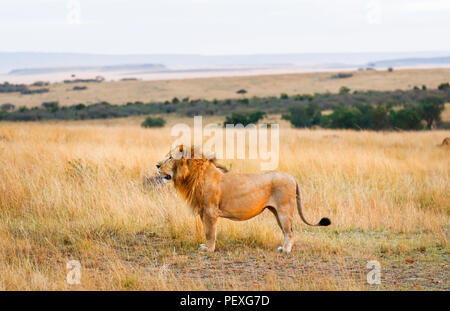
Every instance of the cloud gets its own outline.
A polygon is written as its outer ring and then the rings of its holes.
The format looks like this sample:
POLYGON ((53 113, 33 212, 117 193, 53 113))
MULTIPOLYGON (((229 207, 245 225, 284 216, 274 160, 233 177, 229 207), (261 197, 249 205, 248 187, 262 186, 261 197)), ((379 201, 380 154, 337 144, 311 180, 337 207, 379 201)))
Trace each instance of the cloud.
POLYGON ((414 12, 433 12, 437 11, 450 10, 450 2, 447 0, 429 0, 425 1, 404 1, 401 5, 401 9, 414 12))

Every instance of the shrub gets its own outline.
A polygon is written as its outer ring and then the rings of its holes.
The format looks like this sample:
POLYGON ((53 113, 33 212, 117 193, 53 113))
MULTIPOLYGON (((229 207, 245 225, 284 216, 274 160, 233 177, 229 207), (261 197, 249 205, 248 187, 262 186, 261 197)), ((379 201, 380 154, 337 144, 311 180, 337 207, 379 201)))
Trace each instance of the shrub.
POLYGON ((3 111, 11 111, 15 109, 15 106, 14 105, 9 103, 4 103, 6 104, 2 104, 0 107, 0 110, 3 111))
POLYGON ((377 130, 385 129, 390 127, 389 116, 389 110, 387 106, 385 105, 380 105, 378 106, 372 110, 372 113, 370 117, 370 123, 368 127, 372 129, 377 130))
POLYGON ((284 100, 289 99, 289 98, 288 94, 284 93, 280 94, 280 99, 284 100))
POLYGON ((442 83, 438 86, 438 90, 448 90, 450 88, 450 84, 448 82, 446 83, 442 83))
POLYGON ((0 84, 0 93, 20 92, 27 90, 28 90, 27 86, 24 84, 11 84, 7 82, 2 83, 4 84, 0 84))
POLYGON ((38 94, 45 93, 49 92, 49 89, 47 88, 42 88, 33 90, 27 89, 25 89, 20 91, 21 94, 25 95, 38 94))
POLYGON ((81 90, 85 90, 88 88, 85 86, 74 86, 73 89, 75 91, 81 90))
POLYGON ((339 94, 342 95, 348 94, 350 93, 350 89, 348 87, 342 86, 339 91, 339 94))
POLYGON ((231 116, 227 116, 225 122, 224 121, 224 126, 226 126, 228 124, 234 124, 232 125, 240 124, 244 125, 244 126, 248 124, 248 120, 246 115, 238 113, 232 113, 232 115, 231 116))
POLYGON ((238 94, 245 94, 248 92, 244 89, 241 89, 236 92, 238 94))
POLYGON ((338 106, 333 112, 330 116, 330 127, 333 128, 356 129, 361 129, 362 127, 363 115, 358 108, 352 107, 338 106))
POLYGON ((314 99, 314 96, 307 94, 303 95, 299 94, 294 96, 294 100, 299 101, 307 100, 310 101, 314 99))
POLYGON ((441 114, 445 107, 443 99, 435 96, 427 97, 421 100, 418 109, 418 113, 422 120, 426 121, 428 129, 431 129, 433 122, 436 123, 441 120, 440 119, 441 114))
POLYGON ((317 103, 313 102, 309 102, 307 106, 294 106, 289 109, 289 115, 283 115, 282 118, 290 121, 293 126, 298 128, 305 127, 310 127, 316 125, 320 123, 321 115, 321 111, 317 103))
POLYGON ((86 108, 86 105, 80 103, 80 104, 75 105, 74 108, 77 110, 81 110, 86 108))
POLYGON ((396 111, 392 111, 389 117, 391 123, 393 127, 406 130, 417 130, 423 128, 421 121, 421 117, 415 109, 410 108, 407 108, 396 111))
POLYGON ((238 99, 238 101, 240 104, 247 105, 249 104, 249 99, 247 98, 241 98, 243 99, 238 99))
POLYGON ((338 79, 349 78, 353 76, 353 73, 338 73, 333 75, 332 74, 331 79, 338 79))
POLYGON ((232 125, 241 124, 245 126, 249 124, 255 124, 260 120, 266 115, 266 113, 261 111, 255 111, 257 112, 247 113, 249 114, 234 113, 233 112, 231 116, 227 116, 223 126, 225 126, 228 124, 234 124, 232 125))
POLYGON ((44 102, 42 103, 42 107, 46 109, 51 112, 56 112, 59 108, 59 103, 57 101, 54 101, 50 102, 44 102))
POLYGON ((266 113, 261 111, 255 111, 257 112, 253 112, 249 114, 248 114, 247 118, 249 123, 256 124, 259 120, 263 119, 266 115, 266 113))
POLYGON ((148 117, 141 123, 141 126, 145 128, 152 127, 162 127, 164 126, 166 122, 163 118, 159 117, 156 118, 148 117))

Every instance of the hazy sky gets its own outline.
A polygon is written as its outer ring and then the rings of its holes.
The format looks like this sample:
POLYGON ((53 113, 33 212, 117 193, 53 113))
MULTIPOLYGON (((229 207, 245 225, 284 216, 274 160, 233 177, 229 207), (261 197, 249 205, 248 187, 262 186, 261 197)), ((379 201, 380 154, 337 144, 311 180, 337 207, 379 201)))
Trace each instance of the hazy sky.
POLYGON ((323 0, 141 0, 0 0, 0 51, 84 52, 95 53, 177 53, 226 54, 331 52, 378 52, 450 50, 450 0, 341 0, 337 1, 323 0))

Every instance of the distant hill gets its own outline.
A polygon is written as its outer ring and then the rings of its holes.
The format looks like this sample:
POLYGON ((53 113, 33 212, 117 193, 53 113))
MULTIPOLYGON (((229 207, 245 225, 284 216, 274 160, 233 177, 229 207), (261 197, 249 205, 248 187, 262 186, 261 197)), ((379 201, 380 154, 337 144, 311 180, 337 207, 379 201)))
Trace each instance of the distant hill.
POLYGON ((379 61, 369 64, 374 67, 407 67, 423 65, 450 65, 450 56, 445 57, 422 58, 412 58, 396 59, 379 61))
POLYGON ((136 65, 122 65, 100 66, 84 66, 62 67, 52 67, 32 68, 16 69, 12 70, 7 74, 12 75, 20 75, 43 74, 53 73, 70 72, 119 72, 136 71, 155 72, 159 72, 167 69, 165 66, 158 64, 140 64, 136 65))
POLYGON ((450 52, 416 52, 394 53, 313 53, 291 54, 266 54, 244 55, 207 55, 185 54, 140 54, 118 55, 75 53, 14 52, 0 52, 0 74, 5 74, 12 71, 16 75, 18 69, 35 69, 63 67, 95 67, 116 66, 126 64, 125 66, 148 64, 161 64, 169 68, 185 67, 194 68, 220 66, 246 66, 279 65, 289 64, 311 68, 352 68, 373 62, 376 63, 388 60, 438 58, 445 58, 449 56, 450 52))

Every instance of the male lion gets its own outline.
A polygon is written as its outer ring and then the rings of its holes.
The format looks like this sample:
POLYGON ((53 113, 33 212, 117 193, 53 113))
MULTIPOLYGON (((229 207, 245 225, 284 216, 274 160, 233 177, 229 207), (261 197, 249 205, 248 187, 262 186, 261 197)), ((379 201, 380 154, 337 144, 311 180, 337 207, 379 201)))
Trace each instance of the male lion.
POLYGON ((172 180, 175 188, 187 201, 195 213, 200 215, 206 234, 206 245, 201 244, 199 249, 211 252, 215 251, 216 229, 217 217, 222 217, 234 220, 247 220, 259 214, 266 209, 270 210, 274 215, 284 235, 284 244, 278 248, 279 251, 289 253, 292 248, 294 240, 292 229, 292 222, 295 206, 298 211, 302 220, 310 226, 328 226, 332 222, 327 218, 322 218, 318 224, 310 224, 304 217, 302 211, 299 187, 295 179, 291 175, 280 172, 270 172, 254 174, 242 174, 226 173, 214 160, 201 155, 197 160, 194 156, 195 149, 180 145, 169 152, 165 158, 156 164, 160 175, 168 182, 172 180))

